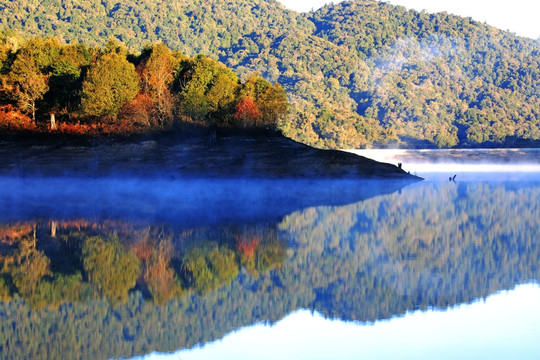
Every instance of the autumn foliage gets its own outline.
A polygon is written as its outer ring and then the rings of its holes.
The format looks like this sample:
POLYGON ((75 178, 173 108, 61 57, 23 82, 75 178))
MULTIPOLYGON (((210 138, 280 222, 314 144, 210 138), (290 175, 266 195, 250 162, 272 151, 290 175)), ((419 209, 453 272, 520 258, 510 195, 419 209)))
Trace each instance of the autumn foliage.
POLYGON ((129 124, 125 122, 120 121, 112 124, 110 123, 92 123, 86 124, 78 122, 79 123, 59 122, 56 132, 68 135, 89 135, 112 134, 128 134, 137 132, 138 130, 133 124, 129 124))
POLYGON ((161 43, 145 47, 141 54, 130 54, 122 44, 112 40, 103 48, 93 48, 80 44, 74 45, 62 44, 58 39, 42 39, 36 38, 22 42, 15 47, 0 43, 0 132, 7 133, 26 131, 73 135, 128 134, 158 130, 167 130, 186 123, 204 127, 251 128, 276 128, 288 111, 285 91, 277 84, 271 84, 257 74, 251 76, 243 82, 233 71, 221 63, 202 54, 190 59, 177 51, 172 51, 161 43), (3 61, 1 54, 8 56, 13 61, 3 61))
POLYGON ((235 124, 243 127, 252 126, 257 126, 257 122, 261 115, 261 112, 260 112, 252 98, 248 96, 240 100, 235 107, 234 118, 235 124))
POLYGON ((0 130, 9 131, 21 131, 25 130, 32 131, 36 130, 35 124, 30 117, 23 113, 12 105, 11 104, 8 104, 0 106, 0 130))

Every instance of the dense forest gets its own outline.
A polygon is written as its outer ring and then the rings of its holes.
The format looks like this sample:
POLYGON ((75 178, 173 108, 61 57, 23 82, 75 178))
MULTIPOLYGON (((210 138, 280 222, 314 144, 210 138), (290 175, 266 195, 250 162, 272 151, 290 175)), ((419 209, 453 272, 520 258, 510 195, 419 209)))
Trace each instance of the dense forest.
POLYGON ((81 44, 63 44, 57 38, 46 39, 35 37, 27 40, 6 36, 0 52, 0 132, 27 131, 53 131, 63 133, 129 133, 171 128, 183 124, 197 126, 274 131, 278 130, 288 111, 288 105, 285 92, 279 84, 271 84, 257 74, 250 75, 243 81, 230 69, 216 60, 200 55, 190 58, 177 51, 173 52, 162 43, 146 46, 138 55, 130 54, 124 45, 112 39, 103 48, 91 47, 81 44))
POLYGON ((287 10, 275 0, 211 1, 199 0, 179 1, 71 0, 6 0, 0 6, 0 28, 5 30, 2 40, 5 49, 13 45, 16 33, 22 36, 57 36, 61 42, 104 46, 111 37, 123 42, 134 54, 142 51, 147 44, 159 41, 189 57, 202 53, 229 66, 244 80, 255 72, 271 83, 279 82, 287 92, 291 107, 287 120, 280 124, 283 134, 305 143, 322 147, 353 148, 387 144, 396 145, 450 147, 459 146, 509 146, 537 144, 540 136, 540 45, 538 41, 520 37, 475 21, 445 13, 431 14, 372 0, 347 1, 326 6, 317 11, 301 14, 287 10))
POLYGON ((522 283, 539 280, 540 249, 536 240, 539 231, 540 193, 537 186, 516 187, 499 183, 483 184, 423 183, 393 194, 380 196, 346 206, 309 208, 289 214, 279 222, 178 228, 170 224, 139 223, 116 220, 54 219, 4 222, 0 228, 0 347, 5 358, 55 358, 61 356, 84 358, 124 357, 154 351, 171 351, 217 339, 236 328, 262 321, 277 321, 292 311, 305 307, 342 320, 371 321, 390 318, 408 311, 433 307, 443 308, 467 302, 522 283))

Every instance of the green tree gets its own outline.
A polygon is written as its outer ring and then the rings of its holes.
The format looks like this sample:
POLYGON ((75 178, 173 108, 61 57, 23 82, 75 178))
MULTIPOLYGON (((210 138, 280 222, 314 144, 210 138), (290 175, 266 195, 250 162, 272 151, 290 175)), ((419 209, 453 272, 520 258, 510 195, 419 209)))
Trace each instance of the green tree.
POLYGON ((63 45, 60 49, 60 53, 58 57, 50 67, 49 90, 45 96, 48 106, 53 110, 71 114, 79 108, 82 88, 82 74, 84 69, 90 65, 92 58, 91 49, 81 44, 75 45, 63 45))
POLYGON ((288 113, 289 109, 286 93, 280 84, 276 83, 273 85, 268 86, 265 92, 258 98, 258 105, 261 111, 262 121, 264 126, 275 129, 278 129, 288 113))
POLYGON ((48 82, 48 75, 42 74, 34 57, 30 54, 26 52, 22 52, 17 57, 12 66, 11 71, 8 77, 10 83, 13 89, 13 95, 22 109, 31 111, 32 119, 36 122, 36 116, 37 102, 42 99, 44 95, 49 89, 48 82))
POLYGON ((125 55, 115 52, 110 52, 101 56, 91 67, 83 84, 82 91, 82 109, 85 114, 92 116, 106 116, 115 119, 123 105, 132 100, 137 94, 139 90, 139 77, 135 71, 135 67, 126 59, 125 55))
POLYGON ((52 108, 69 110, 73 111, 80 96, 80 89, 81 85, 80 78, 80 70, 78 66, 66 60, 61 60, 54 65, 52 73, 49 80, 50 90, 47 97, 50 98, 49 103, 52 108))
POLYGON ((180 100, 179 109, 182 113, 200 120, 207 119, 211 115, 218 116, 232 110, 239 83, 237 75, 224 65, 212 59, 200 55, 193 59, 184 60, 180 65, 180 69, 176 74, 176 86, 180 100))

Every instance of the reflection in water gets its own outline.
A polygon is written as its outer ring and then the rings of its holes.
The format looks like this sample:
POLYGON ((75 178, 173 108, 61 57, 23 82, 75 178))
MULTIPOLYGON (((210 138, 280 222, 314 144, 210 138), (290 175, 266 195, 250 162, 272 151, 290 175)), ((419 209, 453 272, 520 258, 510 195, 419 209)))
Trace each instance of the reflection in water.
POLYGON ((540 188, 536 186, 514 189, 498 184, 475 183, 469 184, 424 183, 397 194, 393 194, 338 208, 319 207, 295 213, 285 218, 280 226, 303 250, 295 252, 288 275, 306 279, 301 282, 317 281, 312 286, 319 289, 313 306, 325 315, 350 320, 372 321, 402 313, 406 310, 433 306, 442 307, 482 297, 501 289, 511 288, 517 283, 539 278, 539 270, 536 264, 540 258, 538 239, 537 235, 540 231, 540 188), (323 258, 340 261, 322 261, 314 268, 310 266, 310 260, 323 258), (356 286, 335 286, 342 283, 356 286))
POLYGON ((278 222, 223 222, 206 225, 189 226, 183 221, 160 222, 104 217, 79 219, 41 216, 30 221, 10 218, 0 226, 0 347, 5 358, 96 358, 125 357, 157 351, 164 352, 187 348, 218 339, 235 329, 262 321, 274 323, 297 309, 312 309, 325 317, 348 321, 373 322, 419 309, 442 308, 467 303, 521 283, 539 280, 540 187, 538 183, 471 183, 424 182, 395 193, 375 197, 349 205, 310 207, 287 214, 278 222))
POLYGON ((216 289, 236 278, 241 269, 255 275, 280 266, 284 259, 286 246, 280 238, 275 225, 229 226, 173 230, 170 226, 147 225, 115 221, 93 222, 86 220, 63 221, 59 220, 12 223, 0 225, 0 240, 3 266, 0 293, 5 301, 18 296, 37 309, 50 304, 56 306, 66 302, 77 302, 104 297, 114 304, 126 302, 129 291, 140 291, 148 299, 161 304, 188 291, 203 294, 216 289))
POLYGON ((179 359, 285 359, 294 358, 317 359, 452 359, 536 359, 540 350, 538 339, 540 319, 540 287, 536 284, 520 285, 513 291, 499 293, 489 297, 484 301, 476 301, 472 304, 456 306, 446 311, 435 310, 411 312, 402 317, 369 324, 339 321, 325 318, 320 313, 303 310, 293 312, 275 324, 259 324, 244 328, 225 337, 221 340, 202 347, 165 354, 154 353, 137 359, 154 360, 179 359))

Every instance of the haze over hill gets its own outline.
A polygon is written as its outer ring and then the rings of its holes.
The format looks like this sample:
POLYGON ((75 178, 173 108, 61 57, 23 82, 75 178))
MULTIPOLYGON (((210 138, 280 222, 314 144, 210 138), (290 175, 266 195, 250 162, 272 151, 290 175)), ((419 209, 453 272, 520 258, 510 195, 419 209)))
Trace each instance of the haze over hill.
MULTIPOLYGON (((540 2, 533 0, 515 0, 511 2, 504 0, 455 0, 451 1, 443 0, 378 0, 396 5, 404 6, 408 9, 412 9, 434 13, 446 11, 451 14, 466 17, 470 17, 477 21, 484 22, 500 29, 507 30, 521 36, 528 37, 534 39, 540 39, 540 24, 537 20, 537 14, 540 13, 540 2)), ((277 0, 289 9, 301 12, 307 12, 319 9, 327 4, 341 2, 346 0, 331 1, 327 0, 277 0)))
POLYGON ((302 14, 288 10, 275 0, 195 1, 145 0, 135 3, 124 0, 59 0, 55 1, 9 0, 0 5, 0 28, 13 30, 23 35, 56 36, 69 42, 83 42, 90 45, 104 45, 110 36, 122 40, 132 51, 140 51, 147 43, 159 41, 190 56, 202 52, 220 60, 243 76, 256 71, 268 80, 282 83, 293 105, 289 118, 281 127, 285 134, 299 141, 316 146, 349 148, 406 141, 409 145, 442 147, 500 145, 531 145, 540 140, 540 42, 521 37, 469 19, 443 13, 429 14, 371 0, 360 0, 325 6, 318 11, 302 14))

